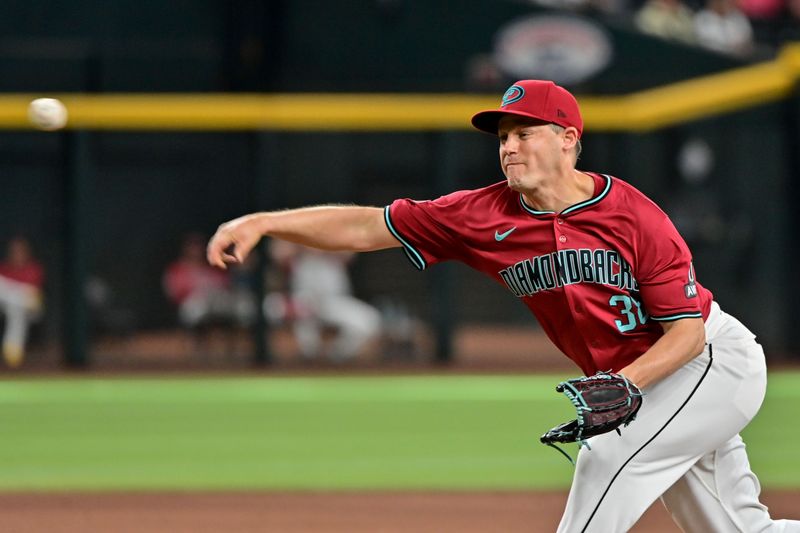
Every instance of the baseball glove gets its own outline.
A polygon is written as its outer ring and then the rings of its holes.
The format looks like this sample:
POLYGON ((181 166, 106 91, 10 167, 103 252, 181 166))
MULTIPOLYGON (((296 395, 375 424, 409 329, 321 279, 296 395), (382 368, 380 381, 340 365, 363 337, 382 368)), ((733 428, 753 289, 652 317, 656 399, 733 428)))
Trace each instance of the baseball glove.
POLYGON ((619 426, 627 426, 635 417, 642 404, 642 392, 622 375, 606 372, 600 372, 592 376, 571 379, 558 384, 555 391, 564 393, 576 408, 577 418, 559 425, 551 429, 540 438, 541 442, 554 447, 566 455, 572 461, 570 457, 553 443, 577 442, 580 446, 587 445, 586 439, 614 430, 619 431, 619 426))

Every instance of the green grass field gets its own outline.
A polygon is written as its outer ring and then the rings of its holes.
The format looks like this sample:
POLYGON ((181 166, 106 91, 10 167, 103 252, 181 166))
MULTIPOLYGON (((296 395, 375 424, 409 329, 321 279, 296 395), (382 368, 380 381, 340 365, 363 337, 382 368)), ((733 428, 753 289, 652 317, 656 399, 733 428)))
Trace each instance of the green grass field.
MULTIPOLYGON (((571 406, 552 387, 562 376, 529 376, 173 378, 114 378, 15 379, 0 381, 0 490, 163 490, 310 489, 448 489, 452 490, 568 488, 573 468, 560 454, 538 443, 540 433, 571 415, 571 406)), ((800 431, 796 425, 782 426, 800 411, 800 373, 771 374, 768 397, 760 413, 744 434, 753 467, 766 488, 800 487, 800 464, 795 453, 800 431)))

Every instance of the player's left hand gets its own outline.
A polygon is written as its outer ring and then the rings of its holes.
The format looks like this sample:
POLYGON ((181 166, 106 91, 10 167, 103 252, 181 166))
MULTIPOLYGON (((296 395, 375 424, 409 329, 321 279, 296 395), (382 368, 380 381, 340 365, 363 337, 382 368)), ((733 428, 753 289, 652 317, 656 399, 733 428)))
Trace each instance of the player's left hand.
POLYGON ((541 437, 541 442, 550 445, 557 442, 563 443, 576 442, 584 445, 586 439, 626 426, 634 419, 642 403, 642 394, 638 387, 628 380, 625 376, 608 372, 600 372, 592 376, 571 379, 558 384, 555 391, 564 393, 576 408, 577 418, 554 427, 541 437))

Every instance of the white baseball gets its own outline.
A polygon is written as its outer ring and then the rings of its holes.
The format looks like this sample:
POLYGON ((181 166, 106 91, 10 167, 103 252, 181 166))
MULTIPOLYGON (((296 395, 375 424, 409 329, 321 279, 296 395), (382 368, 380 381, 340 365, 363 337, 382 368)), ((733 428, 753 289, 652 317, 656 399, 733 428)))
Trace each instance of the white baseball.
POLYGON ((68 113, 66 107, 60 100, 52 98, 39 98, 34 100, 29 104, 28 113, 29 120, 36 128, 47 131, 52 131, 60 129, 66 125, 68 117, 68 113))

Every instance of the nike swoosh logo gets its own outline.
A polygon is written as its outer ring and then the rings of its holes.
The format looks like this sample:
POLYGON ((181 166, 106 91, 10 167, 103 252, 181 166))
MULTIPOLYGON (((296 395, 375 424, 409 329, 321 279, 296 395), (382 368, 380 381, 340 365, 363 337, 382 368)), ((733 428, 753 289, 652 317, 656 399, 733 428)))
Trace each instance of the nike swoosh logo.
POLYGON ((502 233, 495 231, 495 239, 498 243, 499 242, 503 240, 511 234, 516 228, 517 227, 513 227, 508 230, 502 233))

